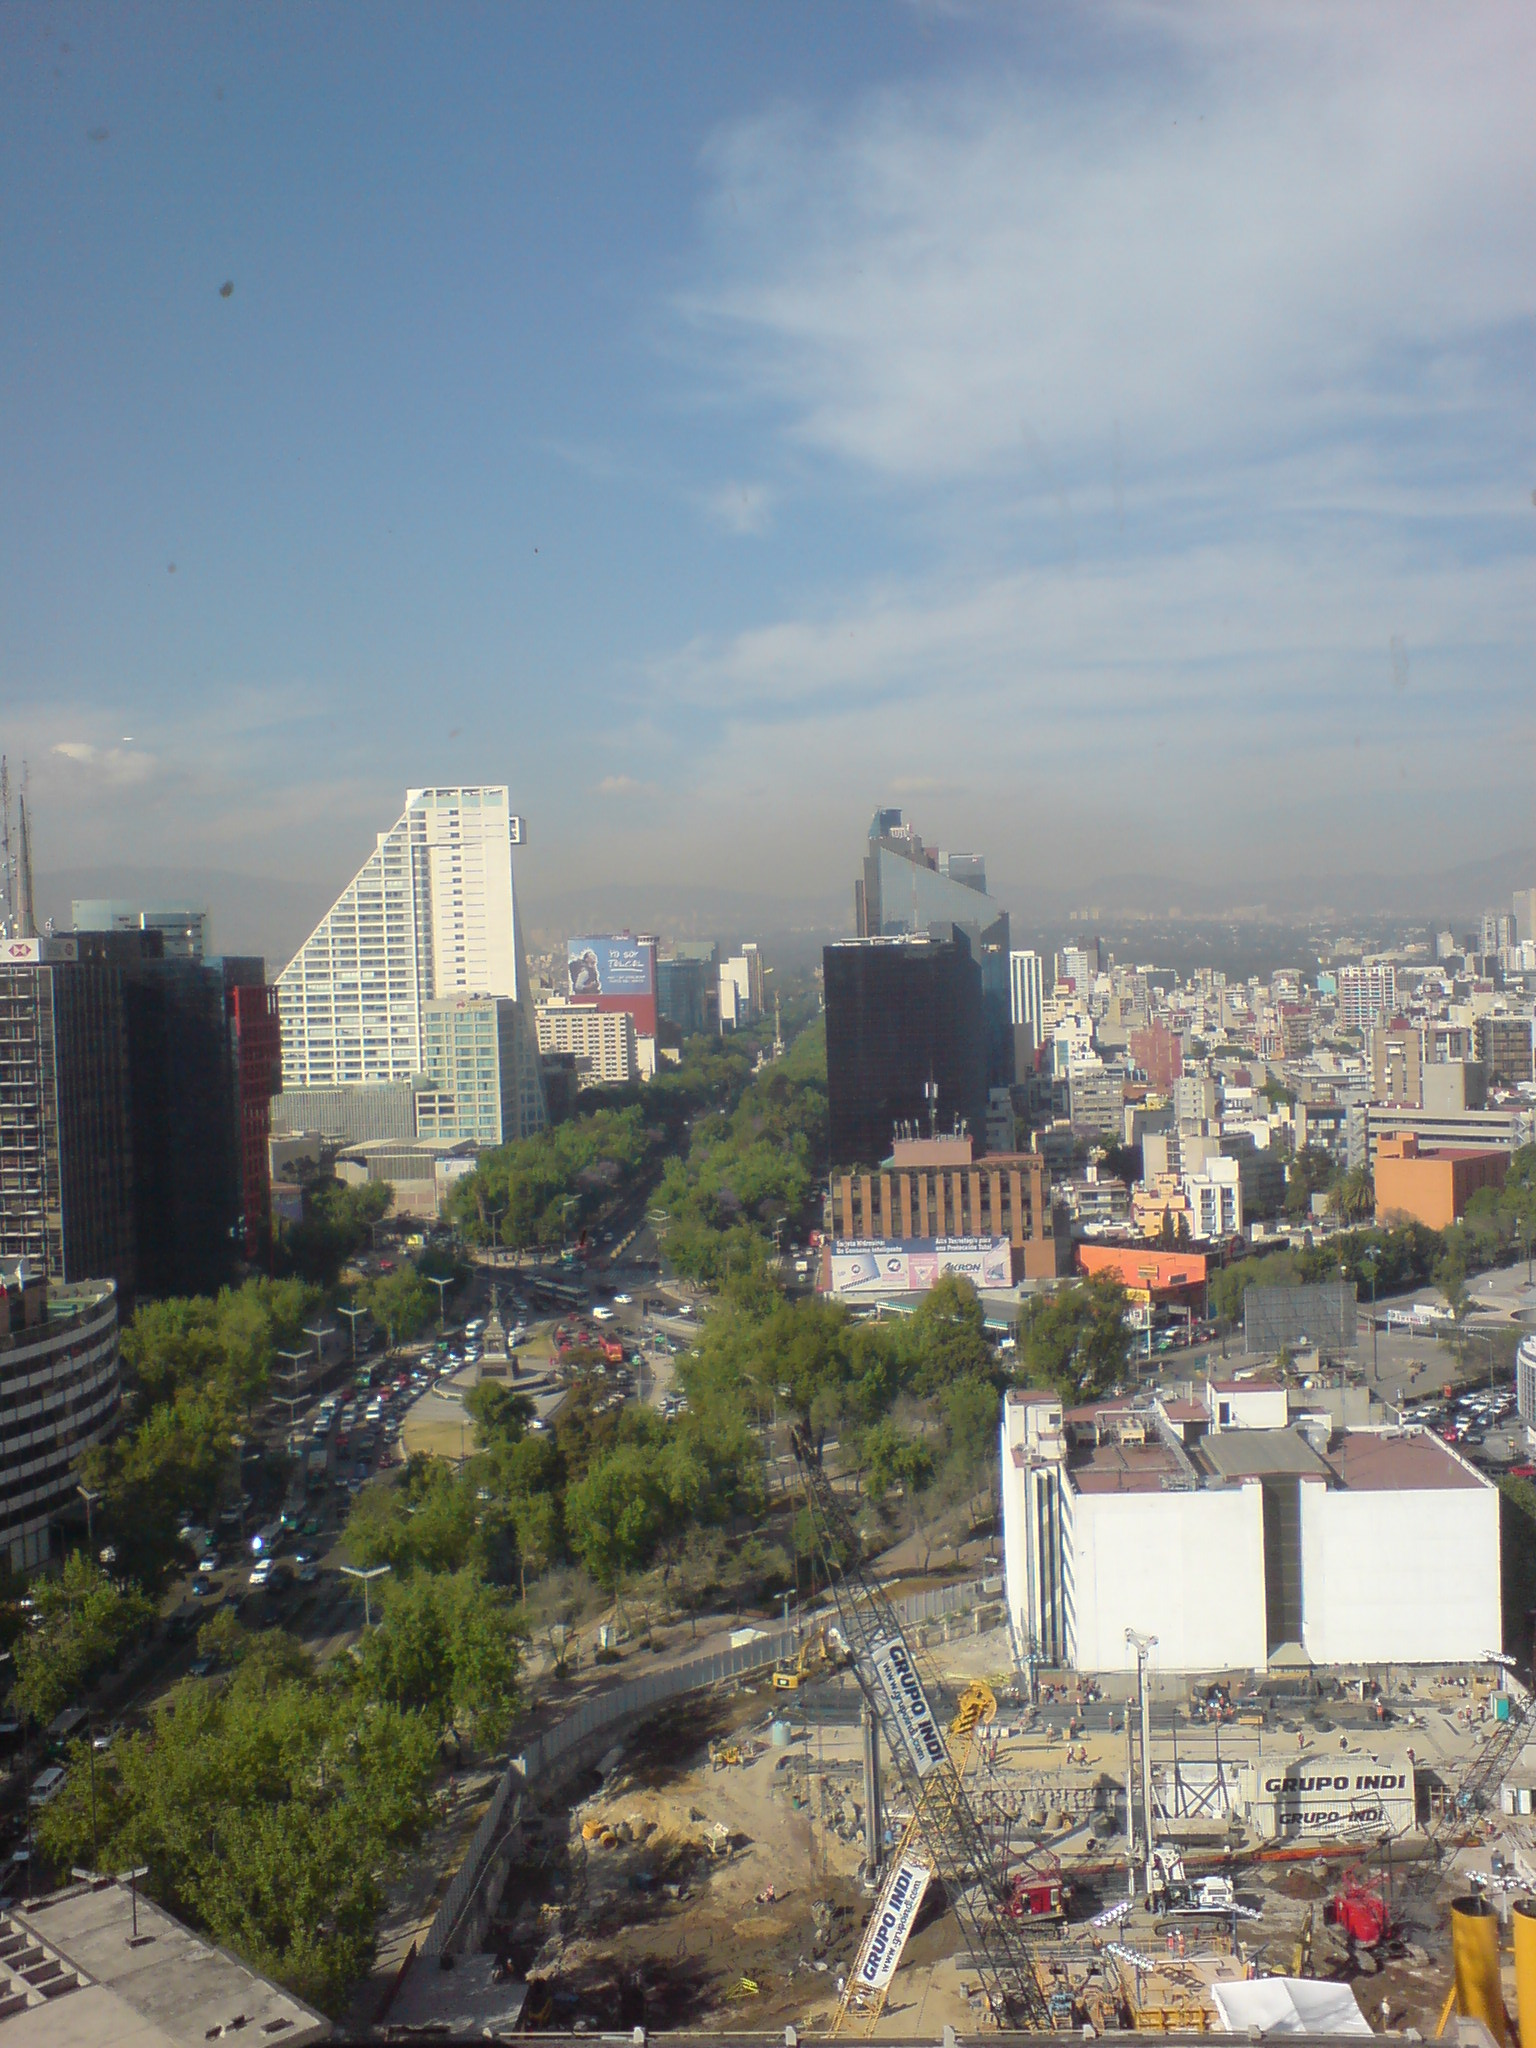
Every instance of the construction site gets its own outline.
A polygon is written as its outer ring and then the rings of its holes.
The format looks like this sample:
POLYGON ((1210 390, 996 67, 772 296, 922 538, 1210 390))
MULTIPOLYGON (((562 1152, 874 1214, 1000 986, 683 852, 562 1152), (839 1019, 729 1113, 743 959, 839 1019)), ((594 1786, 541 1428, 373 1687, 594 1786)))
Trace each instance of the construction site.
POLYGON ((698 2030, 936 2040, 987 2031, 1437 2033, 1457 2014, 1504 2040, 1505 2014, 1522 2005, 1536 2026, 1536 1922, 1521 1909, 1536 1886, 1535 1782, 1521 1761, 1536 1724, 1530 1697, 1506 1665, 1198 1681, 1154 1671, 1147 1643, 1132 1644, 1136 1670, 1102 1681, 1017 1671, 1000 1599, 985 1594, 941 1624, 910 1623, 856 1561, 837 1491, 802 1445, 801 1470, 827 1568, 828 1596, 769 1661, 603 1733, 529 1780, 477 1941, 503 1981, 518 1986, 517 2023, 524 2031, 698 2030))

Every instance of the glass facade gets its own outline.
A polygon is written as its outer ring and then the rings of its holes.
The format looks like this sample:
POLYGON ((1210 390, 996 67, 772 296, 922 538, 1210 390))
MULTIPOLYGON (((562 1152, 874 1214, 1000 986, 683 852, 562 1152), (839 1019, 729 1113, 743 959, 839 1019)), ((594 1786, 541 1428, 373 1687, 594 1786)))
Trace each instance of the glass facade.
POLYGON ((423 1011, 425 1072, 433 1090, 417 1098, 417 1137, 443 1143, 473 1141, 488 1144, 508 1143, 541 1127, 543 1104, 535 1047, 516 1003, 507 999, 467 997, 428 1002, 423 1011))
POLYGON ((897 1124, 910 1124, 927 1133, 932 1115, 943 1130, 964 1122, 979 1144, 984 1133, 987 1099, 986 1029, 981 973, 963 934, 947 940, 873 939, 831 945, 824 950, 829 1115, 832 1163, 836 1166, 875 1165, 890 1154, 897 1124))
POLYGON ((900 811, 884 809, 874 814, 862 873, 855 890, 856 929, 860 937, 889 937, 926 932, 942 937, 952 928, 963 933, 981 973, 985 1021, 987 1077, 990 1086, 1008 1086, 1015 1078, 1009 914, 987 895, 984 860, 976 854, 950 854, 926 846, 900 811))

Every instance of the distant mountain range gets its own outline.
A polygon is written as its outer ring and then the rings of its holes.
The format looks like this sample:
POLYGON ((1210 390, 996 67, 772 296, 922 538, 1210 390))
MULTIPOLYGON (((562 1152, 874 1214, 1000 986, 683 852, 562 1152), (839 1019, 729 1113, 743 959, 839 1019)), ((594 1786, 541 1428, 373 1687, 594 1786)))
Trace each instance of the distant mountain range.
MULTIPOLYGON (((1278 877, 1243 887, 1130 872, 1112 873, 1070 888, 996 889, 1022 923, 1091 908, 1107 921, 1117 912, 1165 917, 1175 908, 1182 917, 1286 922, 1320 916, 1395 917, 1418 922, 1447 919, 1460 926, 1490 907, 1507 909, 1514 889, 1536 885, 1536 849, 1527 847, 1441 870, 1278 877)), ((520 900, 529 942, 537 950, 580 931, 649 930, 671 937, 756 938, 786 959, 810 958, 822 943, 852 933, 852 860, 847 887, 802 895, 754 892, 686 882, 653 887, 626 881, 567 891, 523 890, 520 900)), ((201 903, 211 912, 214 944, 223 951, 261 953, 271 974, 286 964, 335 899, 346 878, 297 881, 226 871, 127 866, 62 870, 37 875, 38 916, 69 930, 73 898, 104 897, 201 903)))

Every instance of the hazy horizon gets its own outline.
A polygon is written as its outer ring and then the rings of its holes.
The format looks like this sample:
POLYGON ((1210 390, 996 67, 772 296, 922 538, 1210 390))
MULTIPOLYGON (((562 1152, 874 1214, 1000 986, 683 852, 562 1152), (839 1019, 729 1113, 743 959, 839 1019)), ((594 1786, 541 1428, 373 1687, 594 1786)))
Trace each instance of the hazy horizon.
POLYGON ((561 902, 845 904, 872 809, 903 802, 931 843, 985 851, 994 893, 1011 907, 1089 902, 1112 882, 1174 901, 1324 902, 1527 857, 1536 766, 1531 600, 1536 25, 1527 10, 1101 5, 1057 14, 967 6, 736 9, 118 10, 21 4, 0 16, 0 208, 9 268, 0 355, 0 442, 11 487, 0 513, 0 750, 30 765, 38 876, 156 871, 242 877, 286 902, 331 901, 420 782, 505 781, 530 825, 519 885, 530 923, 561 902))

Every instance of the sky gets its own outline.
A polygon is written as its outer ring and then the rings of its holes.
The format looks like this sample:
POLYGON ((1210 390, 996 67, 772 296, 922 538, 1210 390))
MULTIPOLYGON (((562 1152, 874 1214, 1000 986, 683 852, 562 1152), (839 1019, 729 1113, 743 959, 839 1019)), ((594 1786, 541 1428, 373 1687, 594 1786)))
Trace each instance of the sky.
POLYGON ((577 892, 731 890, 843 908, 874 807, 901 803, 930 843, 985 851, 993 891, 1021 909, 1142 870, 1259 899, 1274 876, 1432 869, 1536 842, 1532 543, 1536 533, 1535 13, 1513 6, 944 5, 90 6, 11 2, 0 23, 0 747, 29 768, 39 869, 221 870, 334 895, 422 782, 506 781, 529 828, 518 881, 527 908, 577 892))

